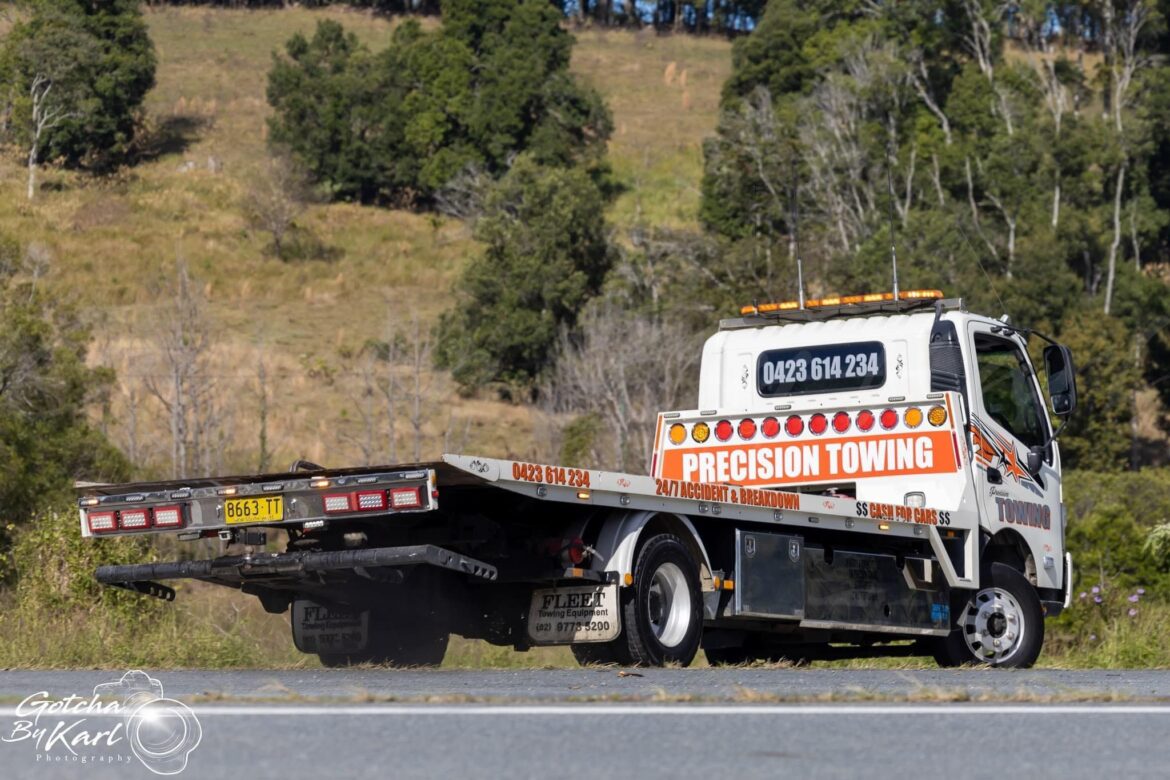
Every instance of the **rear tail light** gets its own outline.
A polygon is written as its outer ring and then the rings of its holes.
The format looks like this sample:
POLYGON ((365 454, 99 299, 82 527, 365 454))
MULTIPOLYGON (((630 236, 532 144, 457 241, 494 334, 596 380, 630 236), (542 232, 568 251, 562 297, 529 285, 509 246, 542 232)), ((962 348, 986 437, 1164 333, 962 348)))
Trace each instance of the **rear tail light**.
POLYGON ((89 528, 92 533, 101 533, 113 531, 117 529, 114 512, 89 512, 87 517, 89 528))
POLYGON ((674 445, 679 445, 685 442, 687 435, 686 426, 681 423, 674 423, 669 430, 669 439, 674 445))
POLYGON ((945 423, 947 419, 947 413, 944 407, 940 406, 933 406, 927 414, 927 419, 932 426, 938 427, 945 423))
POLYGON ((915 428, 922 424, 923 418, 922 410, 916 407, 911 407, 904 412, 904 421, 908 428, 915 428))
POLYGON ((837 413, 833 416, 832 425, 834 430, 838 433, 843 433, 847 431, 852 423, 848 413, 842 411, 837 413))
POLYGON ((149 510, 144 509, 122 510, 119 512, 118 523, 119 528, 125 530, 135 530, 144 529, 150 526, 149 510))
POLYGON ((562 550, 562 561, 568 565, 577 566, 583 563, 586 557, 586 547, 584 541, 578 537, 570 540, 566 540, 562 550))
POLYGON ((731 438, 733 431, 733 427, 730 421, 726 420, 720 420, 715 427, 715 436, 720 441, 727 441, 731 438))
POLYGON ((828 425, 828 421, 824 414, 820 413, 816 413, 811 416, 809 420, 809 431, 815 435, 822 435, 827 429, 828 425))
POLYGON ((880 416, 880 423, 883 429, 890 430, 896 426, 898 421, 898 416, 896 411, 892 409, 885 409, 880 416))
POLYGON ((327 513, 337 513, 353 511, 351 500, 351 494, 327 494, 323 496, 324 510, 327 513))
POLYGON ((153 514, 154 526, 160 528, 175 528, 182 527, 183 523, 183 518, 181 506, 169 506, 154 509, 153 514))
POLYGON ((779 421, 774 417, 767 417, 762 423, 761 428, 763 435, 767 438, 774 438, 779 434, 781 427, 779 421))
POLYGON ((356 493, 357 499, 357 509, 361 511, 374 511, 385 510, 387 506, 386 492, 379 490, 377 491, 364 491, 356 493))
POLYGON ((797 415, 791 415, 786 419, 785 426, 785 430, 788 435, 793 437, 801 435, 804 430, 804 423, 801 417, 797 415))
POLYGON ((691 434, 694 441, 701 444, 706 442, 710 435, 710 428, 705 422, 699 422, 693 426, 691 434))
POLYGON ((855 422, 858 429, 863 432, 867 432, 871 430, 875 423, 875 417, 872 411, 868 410, 859 411, 855 422))
POLYGON ((739 422, 737 431, 741 439, 746 440, 750 440, 756 435, 757 429, 756 423, 750 418, 745 418, 739 422))
POLYGON ((394 488, 389 491, 391 506, 394 509, 404 509, 419 508, 423 506, 421 489, 417 487, 412 487, 408 488, 394 488))

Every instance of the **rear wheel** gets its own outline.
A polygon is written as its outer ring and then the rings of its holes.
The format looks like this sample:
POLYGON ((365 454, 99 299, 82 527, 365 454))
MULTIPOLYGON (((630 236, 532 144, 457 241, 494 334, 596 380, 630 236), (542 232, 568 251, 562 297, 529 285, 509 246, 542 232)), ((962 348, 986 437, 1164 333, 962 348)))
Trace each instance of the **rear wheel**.
POLYGON ((1020 572, 1004 564, 993 563, 981 579, 982 588, 962 607, 950 634, 937 640, 934 647, 935 660, 942 666, 973 664, 1011 668, 1026 668, 1033 665, 1041 652, 1044 635, 1043 611, 1036 591, 1020 572))
POLYGON ((620 636, 612 645, 616 660, 625 664, 643 666, 661 666, 671 662, 686 666, 690 664, 698 650, 702 631, 702 605, 697 562, 690 551, 676 535, 660 534, 648 539, 641 548, 634 567, 632 587, 625 589, 622 595, 623 630, 620 636))
POLYGON ((703 650, 710 666, 724 666, 745 664, 755 659, 752 653, 744 646, 737 647, 709 648, 703 650))
POLYGON ((579 664, 583 666, 600 665, 610 665, 619 663, 612 641, 604 643, 590 643, 576 644, 571 646, 572 653, 579 664))
POLYGON ((334 653, 318 654, 322 664, 327 667, 343 667, 367 663, 400 667, 415 667, 438 666, 442 663, 449 641, 449 633, 434 622, 426 619, 390 621, 386 615, 370 614, 370 633, 367 650, 357 653, 344 654, 334 653))

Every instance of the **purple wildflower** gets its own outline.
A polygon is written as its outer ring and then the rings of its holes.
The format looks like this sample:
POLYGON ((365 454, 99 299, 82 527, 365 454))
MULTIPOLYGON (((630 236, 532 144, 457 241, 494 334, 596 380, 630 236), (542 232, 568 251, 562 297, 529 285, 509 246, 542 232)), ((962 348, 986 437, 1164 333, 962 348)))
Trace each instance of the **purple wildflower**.
POLYGON ((1136 593, 1128 597, 1128 601, 1132 603, 1138 603, 1140 596, 1136 593))
POLYGON ((1103 600, 1101 596, 1094 596, 1094 602, 1098 604, 1102 604, 1103 600))
POLYGON ((1136 593, 1140 596, 1141 595, 1145 595, 1145 589, 1140 587, 1136 589, 1136 593))
POLYGON ((1101 590, 1100 587, 1095 585, 1096 586, 1092 586, 1091 591, 1094 594, 1099 594, 1101 590))
POLYGON ((1135 608, 1129 608, 1128 613, 1129 617, 1133 618, 1134 617, 1138 614, 1138 610, 1135 608))
POLYGON ((1079 598, 1083 600, 1083 599, 1087 598, 1088 593, 1084 592, 1079 593, 1079 598))
POLYGON ((1097 635, 1095 634, 1090 634, 1089 639, 1091 641, 1097 641, 1097 635))

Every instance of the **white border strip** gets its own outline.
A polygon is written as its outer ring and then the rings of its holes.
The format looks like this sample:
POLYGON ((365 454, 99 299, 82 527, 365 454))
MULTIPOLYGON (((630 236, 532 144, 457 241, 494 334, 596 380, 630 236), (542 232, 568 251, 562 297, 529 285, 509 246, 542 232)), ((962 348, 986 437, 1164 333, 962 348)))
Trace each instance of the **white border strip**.
MULTIPOLYGON (((902 716, 941 715, 1170 715, 1170 705, 1081 704, 1021 705, 964 703, 889 705, 811 705, 791 704, 769 705, 660 705, 632 703, 596 705, 584 703, 576 705, 430 705, 425 704, 383 705, 192 705, 197 716, 257 717, 262 716, 404 716, 417 717, 440 716, 664 716, 704 716, 721 715, 747 716, 864 715, 902 716)), ((0 717, 17 717, 14 706, 0 710, 0 717)))

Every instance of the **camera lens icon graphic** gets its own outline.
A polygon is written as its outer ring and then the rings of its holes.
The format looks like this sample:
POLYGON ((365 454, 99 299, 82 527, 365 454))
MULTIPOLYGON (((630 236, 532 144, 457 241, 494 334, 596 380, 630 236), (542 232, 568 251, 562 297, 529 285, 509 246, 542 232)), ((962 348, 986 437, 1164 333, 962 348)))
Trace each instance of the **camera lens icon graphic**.
POLYGON ((190 753, 198 746, 202 737, 201 725, 190 708, 181 702, 167 698, 152 698, 133 707, 127 719, 126 729, 128 742, 133 752, 146 767, 157 774, 166 775, 177 774, 186 768, 190 753))
POLYGON ((146 768, 158 775, 171 775, 181 773, 186 767, 190 755, 202 740, 202 727, 191 708, 179 701, 164 696, 161 683, 140 671, 126 673, 119 681, 95 686, 94 695, 113 697, 121 701, 121 711, 125 713, 125 733, 130 749, 146 768))

